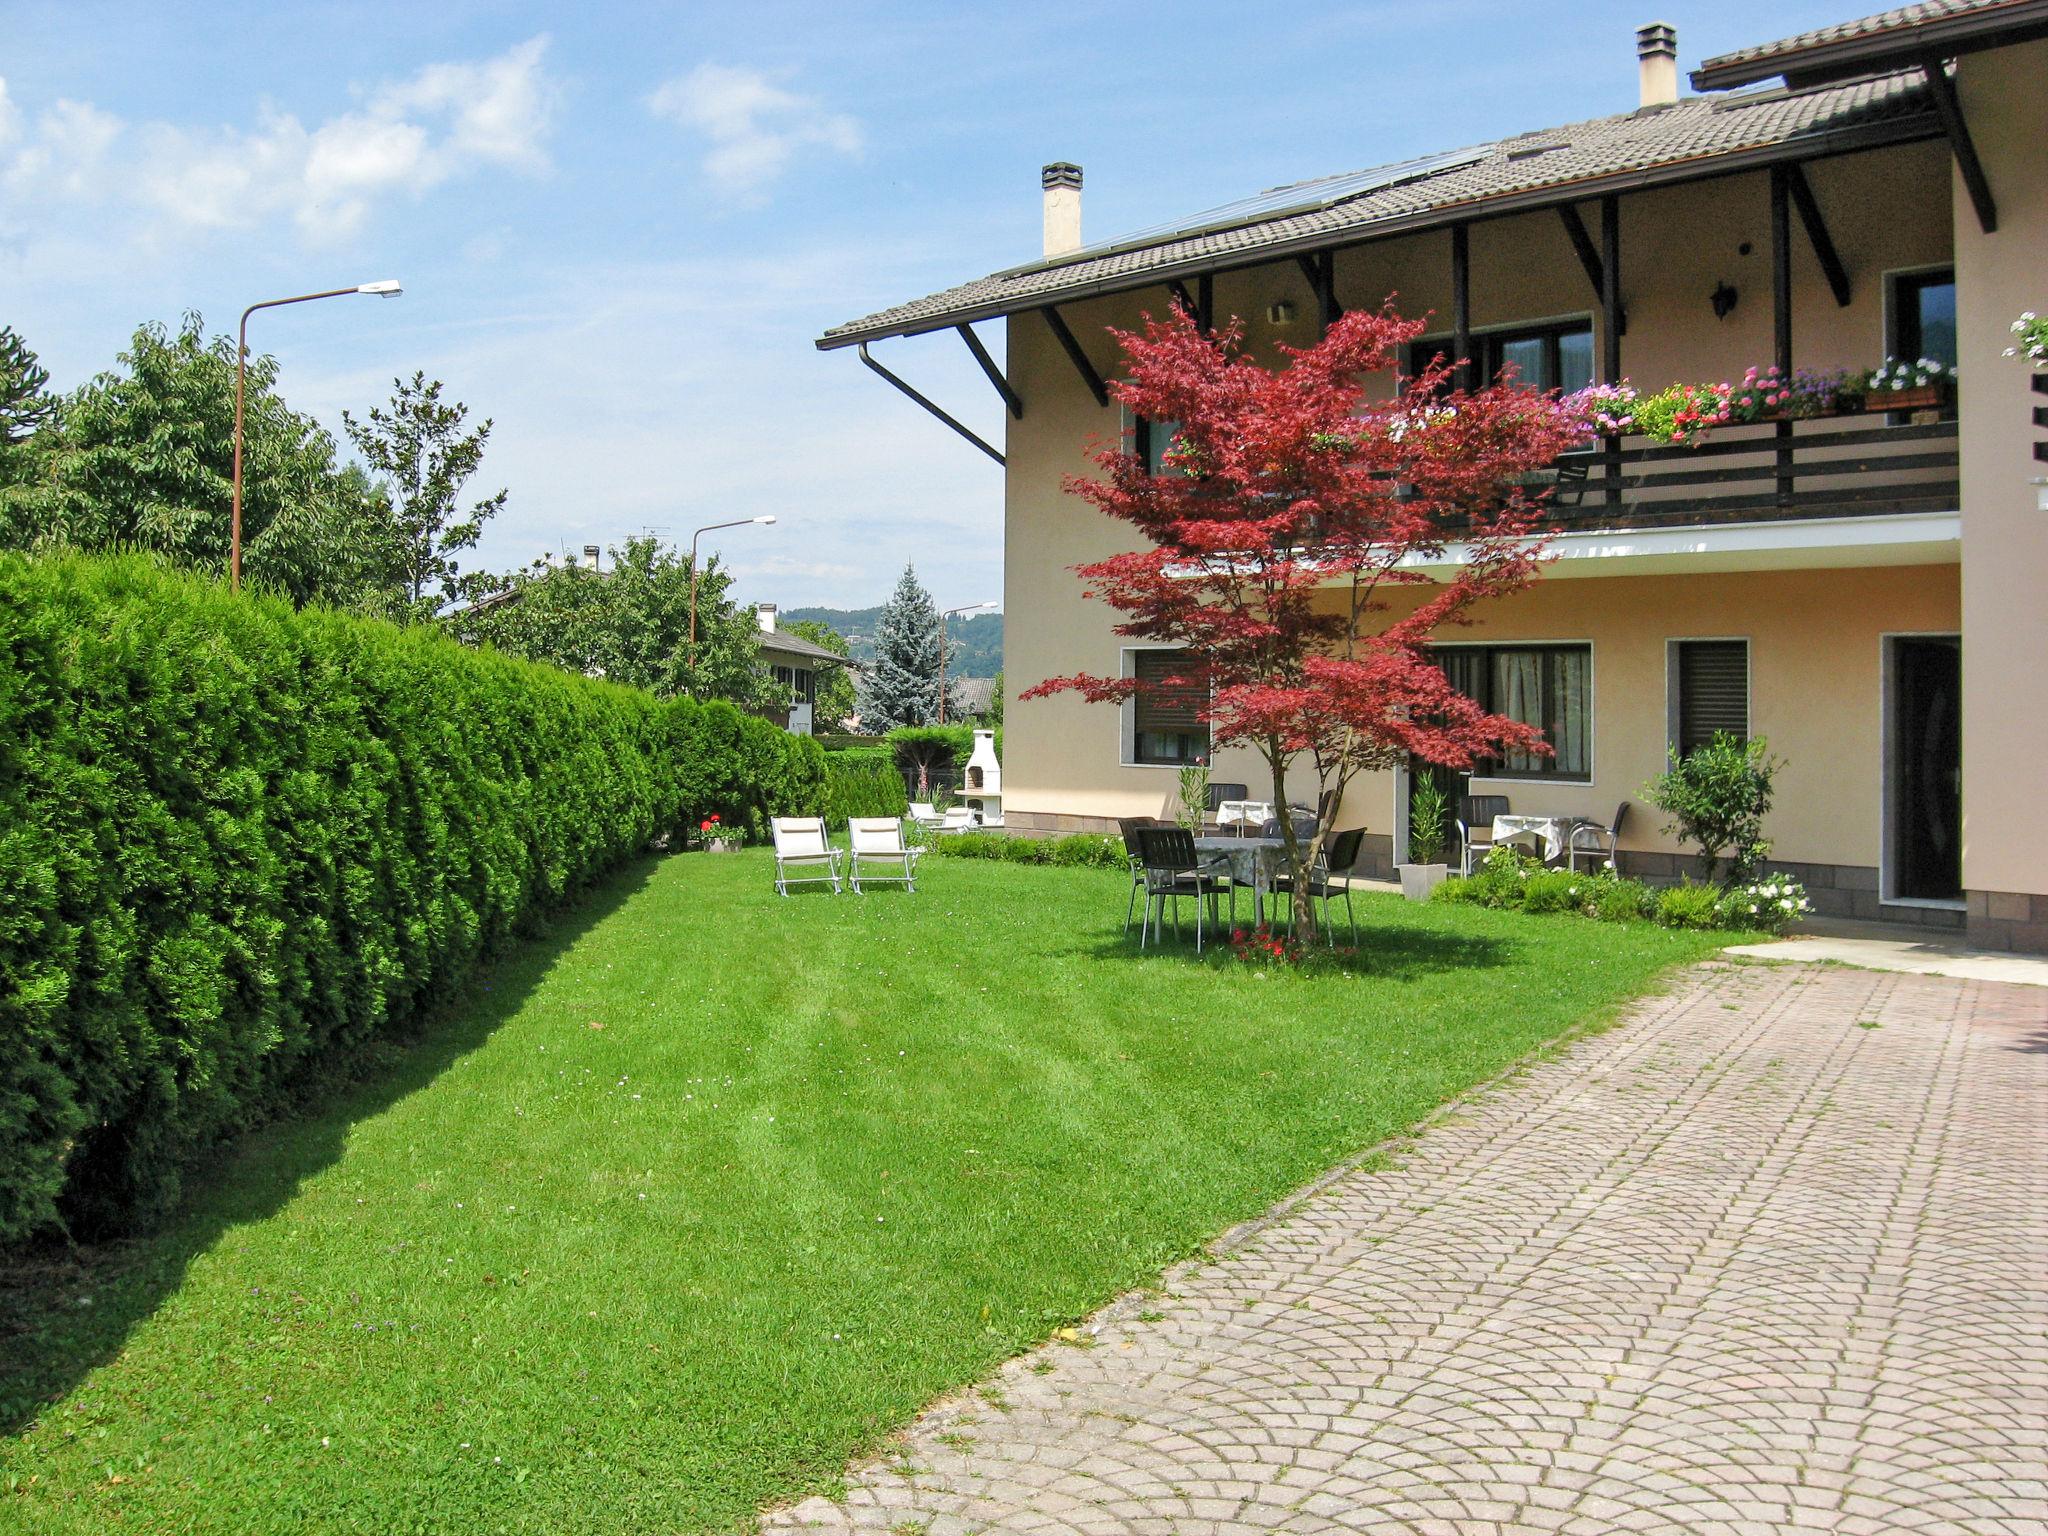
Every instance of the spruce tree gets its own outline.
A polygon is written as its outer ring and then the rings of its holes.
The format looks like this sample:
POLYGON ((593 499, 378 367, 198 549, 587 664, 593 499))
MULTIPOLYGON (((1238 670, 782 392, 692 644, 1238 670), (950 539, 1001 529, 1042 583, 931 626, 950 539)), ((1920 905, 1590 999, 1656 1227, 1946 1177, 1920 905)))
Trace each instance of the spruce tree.
POLYGON ((895 727, 936 723, 940 712, 940 667, 943 638, 940 616, 930 594, 918 583, 913 567, 907 566, 891 598, 881 612, 876 629, 876 658, 863 679, 860 699, 863 728, 876 733, 895 727))

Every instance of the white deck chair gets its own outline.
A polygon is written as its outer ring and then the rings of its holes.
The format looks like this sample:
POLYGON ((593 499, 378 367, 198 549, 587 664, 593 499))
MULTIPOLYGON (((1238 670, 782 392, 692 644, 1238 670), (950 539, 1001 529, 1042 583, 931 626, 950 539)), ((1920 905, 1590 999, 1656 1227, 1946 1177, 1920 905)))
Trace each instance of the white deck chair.
POLYGON ((912 820, 935 827, 944 819, 933 803, 911 801, 908 805, 907 814, 912 820))
POLYGON ((901 881, 909 891, 915 892, 914 873, 915 863, 922 850, 910 847, 905 843, 902 824, 893 818, 850 818, 848 823, 851 848, 851 885, 856 894, 861 893, 862 881, 876 882, 901 881), (898 874, 877 874, 864 871, 864 866, 876 864, 901 866, 898 874))
POLYGON ((949 833, 972 830, 976 824, 971 810, 963 806, 947 810, 936 830, 949 833))
POLYGON ((786 898, 790 884, 830 882, 835 895, 841 891, 839 865, 841 851, 831 846, 824 818, 797 818, 775 817, 771 823, 776 869, 776 890, 786 898), (810 874, 791 874, 792 870, 806 869, 822 871, 810 874))

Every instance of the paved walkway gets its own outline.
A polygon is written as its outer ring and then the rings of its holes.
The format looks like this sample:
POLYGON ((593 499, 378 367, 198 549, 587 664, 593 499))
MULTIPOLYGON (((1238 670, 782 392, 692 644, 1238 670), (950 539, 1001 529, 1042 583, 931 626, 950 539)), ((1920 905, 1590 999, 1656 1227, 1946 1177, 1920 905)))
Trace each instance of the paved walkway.
POLYGON ((813 1500, 767 1517, 769 1530, 1061 1533, 1380 1532, 1464 1536, 1641 1531, 1736 1536, 1785 1531, 2043 1536, 2048 1517, 2048 995, 2038 988, 1829 967, 1712 965, 1640 1007, 1628 1024, 1532 1069, 1439 1122, 1382 1172, 1344 1174, 1209 1262, 1169 1276, 1166 1297, 1126 1298, 1068 1342, 1013 1361, 980 1391, 925 1415, 889 1459, 854 1471, 844 1501, 813 1500))

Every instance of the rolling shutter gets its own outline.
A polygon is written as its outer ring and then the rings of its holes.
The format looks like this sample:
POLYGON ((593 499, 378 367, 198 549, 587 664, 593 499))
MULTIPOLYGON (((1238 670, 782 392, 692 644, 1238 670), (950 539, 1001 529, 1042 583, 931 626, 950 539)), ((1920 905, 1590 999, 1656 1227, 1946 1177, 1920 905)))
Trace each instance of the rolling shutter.
POLYGON ((1200 685, 1182 684, 1160 687, 1164 680, 1176 676, 1184 663, 1180 651, 1163 649, 1136 651, 1133 656, 1133 676, 1147 686, 1140 691, 1135 702, 1135 725, 1140 732, 1188 733, 1206 734, 1206 727, 1198 716, 1204 700, 1200 685))
POLYGON ((1721 730, 1746 739, 1749 730, 1748 649, 1746 641, 1679 641, 1677 664, 1678 697, 1677 746, 1681 756, 1707 743, 1721 730))

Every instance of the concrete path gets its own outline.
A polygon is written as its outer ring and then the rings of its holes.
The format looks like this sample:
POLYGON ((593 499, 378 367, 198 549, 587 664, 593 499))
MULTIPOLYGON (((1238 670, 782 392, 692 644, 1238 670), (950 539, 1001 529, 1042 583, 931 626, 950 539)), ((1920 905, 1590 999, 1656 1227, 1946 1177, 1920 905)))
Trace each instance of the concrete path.
POLYGON ((1700 968, 1618 1028, 1524 1073, 1439 1121, 1381 1171, 1346 1173, 1243 1236, 1222 1257, 1169 1275, 1165 1295, 1119 1301, 1072 1341, 1015 1360, 980 1390, 928 1413, 884 1461, 854 1470, 843 1501, 812 1500, 766 1517, 768 1530, 1066 1533, 1377 1532, 1470 1536, 1641 1531, 1736 1536, 1786 1531, 2044 1536, 2048 1511, 2048 993, 2032 987, 1837 968, 1719 964, 1700 968))

